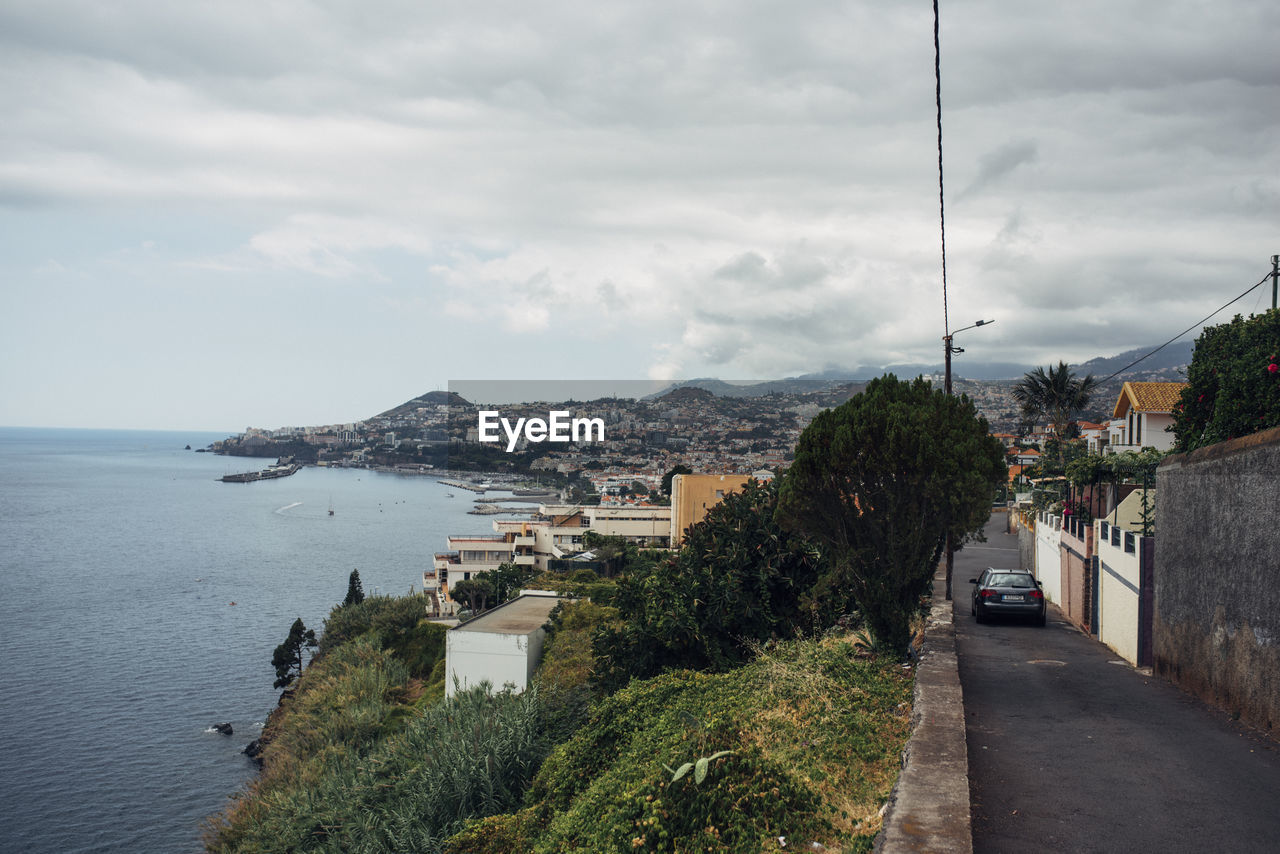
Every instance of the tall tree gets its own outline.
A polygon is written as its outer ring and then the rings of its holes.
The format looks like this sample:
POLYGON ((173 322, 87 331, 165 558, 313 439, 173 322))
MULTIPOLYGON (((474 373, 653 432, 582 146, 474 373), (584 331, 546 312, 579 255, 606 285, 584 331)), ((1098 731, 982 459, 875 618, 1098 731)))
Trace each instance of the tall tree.
POLYGON ((671 496, 673 479, 676 475, 683 474, 693 474, 693 470, 682 464, 678 464, 664 474, 661 485, 662 492, 667 496, 671 496))
POLYGON ((888 374, 837 408, 820 412, 797 442, 794 463, 783 478, 777 516, 785 527, 802 532, 821 545, 833 568, 817 591, 830 600, 857 605, 878 641, 893 649, 905 649, 909 641, 909 621, 932 577, 948 533, 958 542, 971 533, 979 534, 989 514, 992 497, 1007 475, 1002 444, 988 434, 987 425, 966 396, 950 396, 921 379, 901 381, 888 374))
POLYGON ((494 598, 496 591, 493 583, 482 575, 478 575, 470 579, 465 579, 450 585, 449 597, 459 604, 465 604, 475 615, 486 609, 488 600, 494 598))
POLYGON ((358 604, 364 601, 365 596, 358 569, 353 569, 349 577, 349 582, 347 594, 342 604, 345 606, 348 605, 358 604))
POLYGON ((304 664, 304 650, 310 648, 315 648, 318 644, 314 631, 306 628, 302 620, 298 617, 293 624, 285 641, 275 648, 272 661, 277 677, 274 683, 274 688, 287 688, 301 675, 304 664))
POLYGON ((534 567, 520 565, 513 562, 508 562, 500 565, 495 569, 485 573, 485 579, 491 583, 493 590, 492 594, 495 604, 500 604, 515 598, 526 583, 538 573, 534 567))
POLYGON ((1076 377, 1067 364, 1060 361, 1056 367, 1050 366, 1047 370, 1039 367, 1025 374, 1012 391, 1012 397, 1020 406, 1025 420, 1047 419, 1052 426, 1060 448, 1063 440, 1067 438, 1068 429, 1074 414, 1085 408, 1098 387, 1098 381, 1090 374, 1082 378, 1076 377))

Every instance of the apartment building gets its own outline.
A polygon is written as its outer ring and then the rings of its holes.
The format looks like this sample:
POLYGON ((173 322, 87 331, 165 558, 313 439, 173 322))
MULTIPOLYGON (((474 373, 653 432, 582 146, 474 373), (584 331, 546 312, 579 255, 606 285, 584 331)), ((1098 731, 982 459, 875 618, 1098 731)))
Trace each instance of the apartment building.
POLYGON ((647 547, 664 548, 670 546, 671 508, 645 505, 595 506, 542 504, 532 520, 492 520, 493 535, 460 535, 447 537, 448 551, 435 554, 432 567, 423 571, 423 588, 428 594, 437 596, 448 610, 448 584, 494 570, 506 562, 546 570, 551 559, 560 558, 583 551, 583 535, 590 531, 607 536, 617 536, 647 547))
POLYGON ((742 490, 748 481, 752 479, 752 475, 684 474, 672 477, 670 525, 668 538, 672 548, 678 548, 683 541, 685 533, 690 526, 703 520, 709 510, 724 499, 726 495, 742 490))

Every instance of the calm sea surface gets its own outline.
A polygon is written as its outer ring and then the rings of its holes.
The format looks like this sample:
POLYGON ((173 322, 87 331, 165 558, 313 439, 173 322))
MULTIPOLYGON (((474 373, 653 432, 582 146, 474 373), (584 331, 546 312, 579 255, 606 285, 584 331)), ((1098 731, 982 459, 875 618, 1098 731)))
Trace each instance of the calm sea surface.
POLYGON ((296 616, 318 630, 331 607, 344 598, 349 572, 358 567, 367 593, 403 594, 421 585, 420 572, 451 533, 491 533, 490 519, 466 515, 474 495, 442 486, 431 478, 308 468, 289 478, 244 485, 216 482, 225 473, 261 468, 270 462, 183 451, 184 446, 201 447, 227 434, 0 429, 0 852, 151 852, 181 854, 200 850, 201 823, 252 777, 254 769, 240 753, 276 702, 270 656, 296 616), (216 722, 232 722, 236 734, 229 738, 208 730, 216 722))

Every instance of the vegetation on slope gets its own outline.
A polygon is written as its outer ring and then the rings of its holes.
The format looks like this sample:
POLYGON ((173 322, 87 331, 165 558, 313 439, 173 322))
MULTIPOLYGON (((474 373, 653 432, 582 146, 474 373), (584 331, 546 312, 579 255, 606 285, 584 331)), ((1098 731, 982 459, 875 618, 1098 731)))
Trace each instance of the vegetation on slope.
MULTIPOLYGON (((444 630, 426 621, 423 597, 349 599, 328 617, 316 657, 268 724, 263 774, 210 830, 207 847, 213 852, 439 852, 762 851, 820 843, 830 850, 870 850, 909 730, 911 668, 889 653, 905 646, 945 534, 969 532, 988 512, 993 486, 1003 480, 1002 455, 968 401, 888 377, 836 410, 820 415, 801 438, 795 465, 780 487, 753 485, 729 496, 688 532, 681 552, 662 556, 619 541, 592 541, 602 573, 581 567, 533 579, 534 585, 592 597, 554 613, 536 686, 521 696, 475 689, 443 700, 444 630), (861 636, 833 626, 867 625, 861 636)), ((527 579, 513 566, 498 572, 512 590, 527 579)))
POLYGON ((737 851, 778 850, 780 836, 804 844, 816 840, 832 850, 868 851, 879 827, 878 813, 896 778, 899 760, 908 732, 912 672, 887 656, 871 656, 846 633, 822 639, 783 642, 761 650, 753 662, 722 674, 676 671, 633 683, 595 704, 585 725, 551 753, 536 777, 523 810, 475 822, 445 845, 450 853, 476 852, 737 851), (706 764, 705 778, 699 782, 694 771, 674 780, 672 768, 729 750, 706 764))

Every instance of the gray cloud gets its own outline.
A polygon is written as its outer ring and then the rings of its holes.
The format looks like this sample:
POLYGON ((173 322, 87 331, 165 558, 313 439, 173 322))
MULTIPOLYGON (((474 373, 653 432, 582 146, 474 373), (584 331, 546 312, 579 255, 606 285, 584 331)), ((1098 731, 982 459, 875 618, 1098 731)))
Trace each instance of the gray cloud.
MULTIPOLYGON (((514 362, 536 372, 766 376, 860 363, 935 362, 942 331, 931 10, 870 3, 729 4, 609 3, 584 12, 580 3, 325 3, 113 4, 52 0, 0 5, 0 227, 5 295, 36 291, 35 270, 70 270, 117 299, 68 324, 112 323, 123 339, 114 376, 156 372, 147 324, 111 305, 167 305, 203 344, 166 361, 209 375, 221 369, 218 329, 204 326, 209 293, 246 295, 282 311, 306 292, 311 317, 293 347, 302 353, 361 353, 377 370, 334 357, 318 372, 376 384, 385 406, 456 376, 506 372, 514 362), (120 254, 160 235, 167 252, 120 254)), ((1253 282, 1276 249, 1280 164, 1280 84, 1269 61, 1280 8, 1260 0, 1169 7, 1153 0, 1026 6, 971 0, 941 10, 950 317, 998 317, 965 348, 1006 361, 1078 360, 1163 340, 1253 282)), ((56 394, 107 408, 138 396, 108 383, 88 389, 70 366, 91 358, 73 337, 41 323, 39 300, 19 300, 0 322, 1 363, 50 347, 67 354, 38 386, 13 373, 0 423, 12 423, 56 394)), ((196 395, 172 406, 192 413, 212 404, 196 395)), ((331 382, 296 388, 328 402, 331 382)))
POLYGON ((1020 140, 1007 143, 979 158, 977 175, 959 195, 958 200, 980 192, 988 186, 1014 171, 1020 166, 1034 162, 1037 158, 1038 148, 1035 140, 1020 140))

